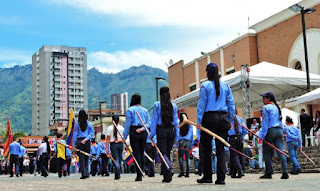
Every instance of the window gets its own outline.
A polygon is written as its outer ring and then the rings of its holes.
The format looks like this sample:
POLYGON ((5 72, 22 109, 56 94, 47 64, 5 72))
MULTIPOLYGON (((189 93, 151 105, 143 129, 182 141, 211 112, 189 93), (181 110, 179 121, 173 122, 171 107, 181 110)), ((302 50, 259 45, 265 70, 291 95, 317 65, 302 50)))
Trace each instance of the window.
POLYGON ((294 65, 294 69, 301 71, 302 71, 302 66, 300 62, 299 61, 294 65))
POLYGON ((227 74, 227 75, 235 72, 235 69, 231 70, 230 70, 226 72, 227 74))
POLYGON ((191 87, 190 85, 190 92, 194 91, 195 89, 196 91, 196 85, 192 85, 191 87))

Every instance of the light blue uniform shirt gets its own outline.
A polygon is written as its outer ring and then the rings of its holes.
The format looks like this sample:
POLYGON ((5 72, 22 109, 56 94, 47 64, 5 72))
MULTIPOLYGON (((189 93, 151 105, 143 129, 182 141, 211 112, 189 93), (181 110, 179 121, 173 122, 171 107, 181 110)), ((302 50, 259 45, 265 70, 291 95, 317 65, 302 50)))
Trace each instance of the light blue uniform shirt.
POLYGON ((92 125, 91 122, 87 121, 87 127, 85 131, 81 131, 81 129, 77 121, 76 123, 75 123, 73 139, 73 145, 75 145, 77 138, 82 138, 84 137, 86 141, 90 140, 94 134, 94 130, 92 125))
POLYGON ((133 105, 135 106, 131 106, 127 111, 126 116, 126 122, 125 120, 123 135, 125 140, 126 140, 130 130, 131 125, 132 126, 142 126, 142 129, 145 130, 141 122, 136 113, 137 111, 148 129, 150 126, 150 118, 147 110, 141 106, 139 105, 133 105))
MULTIPOLYGON (((249 132, 244 128, 242 127, 238 124, 239 136, 243 139, 241 140, 245 140, 242 138, 249 132)), ((234 120, 231 121, 231 122, 233 126, 233 128, 232 129, 228 131, 228 135, 230 136, 232 135, 236 135, 234 120)), ((236 116, 237 118, 238 123, 239 123, 246 127, 247 127, 242 118, 238 116, 236 116)))
MULTIPOLYGON (((106 142, 101 142, 103 141, 99 142, 98 147, 99 145, 99 152, 102 154, 106 154, 106 148, 105 150, 106 144, 106 142)), ((109 145, 110 147, 110 144, 109 145)))
POLYGON ((180 133, 180 128, 176 128, 176 136, 175 141, 179 141, 181 139, 189 140, 191 143, 191 145, 190 145, 192 149, 194 143, 193 134, 193 126, 189 124, 189 130, 187 135, 185 136, 181 136, 180 133))
POLYGON ((67 157, 72 156, 72 152, 67 146, 66 148, 66 155, 67 157))
POLYGON ((196 137, 198 141, 200 141, 200 137, 201 131, 202 130, 198 129, 196 131, 196 137))
POLYGON ((263 141, 264 140, 269 128, 276 127, 281 127, 282 129, 282 123, 280 119, 280 116, 279 111, 276 105, 272 104, 267 104, 262 107, 262 119, 261 126, 260 137, 263 141))
POLYGON ((96 145, 91 145, 90 154, 92 155, 96 155, 98 157, 100 154, 100 150, 98 144, 94 144, 96 145))
POLYGON ((302 141, 300 131, 296 126, 285 126, 284 128, 284 132, 286 135, 286 142, 292 142, 290 141, 298 142, 299 147, 302 147, 302 141))
MULTIPOLYGON (((156 134, 156 131, 157 125, 161 125, 162 124, 161 115, 161 108, 160 101, 158 101, 154 103, 154 108, 155 108, 152 116, 151 125, 151 131, 149 137, 153 138, 152 137, 156 134)), ((176 104, 172 103, 173 111, 173 119, 172 124, 175 128, 176 129, 179 124, 178 119, 178 110, 176 104)))
POLYGON ((235 113, 235 106, 231 89, 230 89, 229 85, 221 81, 220 82, 220 95, 217 101, 216 98, 216 92, 215 88, 214 83, 213 81, 206 81, 201 84, 200 91, 200 93, 197 108, 197 124, 201 124, 202 122, 202 118, 205 112, 212 111, 221 111, 228 112, 230 122, 232 121, 235 113))
POLYGON ((19 155, 21 153, 21 149, 20 144, 16 142, 12 142, 9 146, 9 153, 12 155, 19 155))
POLYGON ((215 139, 213 139, 212 142, 212 149, 216 154, 216 146, 215 139))
POLYGON ((24 146, 20 145, 21 149, 21 152, 19 153, 19 157, 23 157, 26 152, 26 148, 24 146))
MULTIPOLYGON (((156 135, 152 138, 155 143, 157 143, 157 140, 156 135)), ((152 143, 152 142, 148 137, 146 143, 152 143)))

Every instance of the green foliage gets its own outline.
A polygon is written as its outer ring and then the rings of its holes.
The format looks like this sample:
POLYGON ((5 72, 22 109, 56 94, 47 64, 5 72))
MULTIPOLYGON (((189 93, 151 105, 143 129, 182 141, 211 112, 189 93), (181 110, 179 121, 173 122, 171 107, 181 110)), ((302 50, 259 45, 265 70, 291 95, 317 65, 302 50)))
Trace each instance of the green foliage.
MULTIPOLYGON (((131 96, 135 93, 140 93, 142 97, 142 105, 147 109, 151 109, 156 99, 156 88, 155 77, 163 77, 168 79, 168 74, 163 70, 143 65, 138 67, 132 67, 115 74, 103 73, 94 68, 88 71, 88 95, 89 109, 99 109, 99 101, 107 101, 107 107, 110 108, 111 96, 113 94, 128 92, 128 97, 129 105, 131 96)), ((0 69, 0 96, 0 130, 5 131, 7 117, 10 116, 11 122, 11 127, 14 132, 24 132, 30 135, 32 126, 31 124, 32 118, 32 65, 26 65, 24 66, 15 66, 11 68, 6 68, 0 69)), ((169 84, 165 81, 160 80, 158 84, 160 89, 161 86, 167 85, 169 84)))

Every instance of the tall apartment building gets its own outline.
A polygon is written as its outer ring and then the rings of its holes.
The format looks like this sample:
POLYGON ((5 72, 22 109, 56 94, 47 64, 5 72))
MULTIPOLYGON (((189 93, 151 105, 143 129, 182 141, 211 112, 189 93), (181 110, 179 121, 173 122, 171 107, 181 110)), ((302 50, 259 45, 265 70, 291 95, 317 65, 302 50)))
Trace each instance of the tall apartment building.
POLYGON ((125 114, 128 108, 128 94, 126 91, 125 93, 117 94, 115 94, 111 95, 111 110, 121 110, 121 114, 125 114))
POLYGON ((49 126, 59 122, 63 122, 63 126, 67 126, 70 109, 73 108, 76 116, 83 107, 87 112, 88 108, 87 74, 87 61, 86 48, 79 47, 57 46, 46 46, 46 45, 40 48, 39 53, 35 53, 32 57, 32 135, 39 135, 41 136, 48 135, 49 131, 49 126))

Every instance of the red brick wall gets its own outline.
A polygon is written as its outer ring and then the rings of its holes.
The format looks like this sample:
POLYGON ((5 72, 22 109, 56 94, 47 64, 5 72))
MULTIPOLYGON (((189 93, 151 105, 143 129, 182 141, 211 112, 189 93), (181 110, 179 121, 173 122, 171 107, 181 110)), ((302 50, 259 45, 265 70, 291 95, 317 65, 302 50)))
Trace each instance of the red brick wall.
POLYGON ((188 93, 190 92, 190 88, 189 85, 196 82, 195 71, 195 65, 194 63, 184 68, 184 93, 183 95, 188 93))
POLYGON ((183 74, 184 73, 183 69, 184 61, 182 60, 173 65, 168 68, 168 79, 170 91, 171 97, 173 100, 177 98, 178 97, 182 97, 180 96, 184 95, 183 85, 184 81, 183 74))
MULTIPOLYGON (((297 38, 302 32, 301 14, 299 14, 286 20, 278 24, 258 33, 257 35, 258 53, 259 58, 258 59, 259 62, 266 61, 288 67, 288 59, 290 52, 291 48, 293 44, 297 38)), ((306 29, 313 28, 320 28, 320 14, 317 12, 310 14, 305 14, 305 21, 306 29)), ((320 4, 314 7, 316 10, 320 10, 320 4)))

